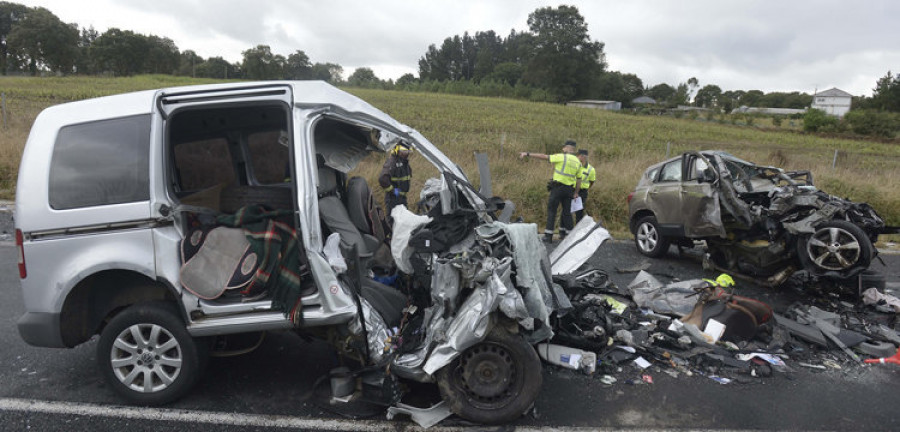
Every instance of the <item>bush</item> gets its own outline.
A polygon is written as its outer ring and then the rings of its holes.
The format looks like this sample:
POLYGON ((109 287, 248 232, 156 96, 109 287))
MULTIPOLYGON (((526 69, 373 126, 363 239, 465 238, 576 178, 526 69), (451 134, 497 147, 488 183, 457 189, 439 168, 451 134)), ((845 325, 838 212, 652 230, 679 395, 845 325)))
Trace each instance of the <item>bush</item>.
POLYGON ((827 114, 822 110, 814 109, 809 109, 805 114, 803 118, 803 129, 807 132, 833 132, 839 130, 839 122, 838 118, 827 114))
POLYGON ((782 124, 782 120, 783 122, 782 116, 776 115, 772 117, 772 122, 773 126, 778 127, 780 127, 782 124))
POLYGON ((900 128, 900 116, 894 113, 882 112, 871 110, 855 110, 847 113, 844 119, 854 133, 862 135, 872 135, 890 138, 894 137, 900 128))

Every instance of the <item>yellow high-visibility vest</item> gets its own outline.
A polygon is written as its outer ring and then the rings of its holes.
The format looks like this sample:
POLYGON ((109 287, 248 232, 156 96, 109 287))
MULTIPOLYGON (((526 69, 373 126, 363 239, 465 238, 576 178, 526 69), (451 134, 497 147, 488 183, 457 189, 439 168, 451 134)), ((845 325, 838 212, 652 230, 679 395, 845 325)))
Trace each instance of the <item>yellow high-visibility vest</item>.
POLYGON ((552 180, 556 181, 565 185, 574 186, 582 168, 580 161, 575 155, 565 153, 551 154, 549 158, 550 163, 554 164, 554 170, 552 180))

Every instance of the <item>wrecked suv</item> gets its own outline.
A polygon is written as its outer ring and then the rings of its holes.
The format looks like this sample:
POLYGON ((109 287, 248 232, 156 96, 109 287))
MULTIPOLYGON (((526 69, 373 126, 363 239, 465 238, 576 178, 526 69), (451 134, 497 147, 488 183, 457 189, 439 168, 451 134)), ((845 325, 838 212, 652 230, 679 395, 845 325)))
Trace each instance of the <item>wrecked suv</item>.
POLYGON ((647 257, 663 256, 673 242, 680 247, 692 247, 695 240, 704 240, 707 248, 704 265, 726 271, 740 273, 759 279, 770 285, 778 285, 797 270, 804 270, 813 276, 843 279, 855 276, 868 267, 877 253, 874 244, 880 234, 898 230, 887 226, 871 206, 865 203, 856 203, 827 194, 814 186, 811 173, 807 171, 785 171, 778 168, 753 164, 721 151, 688 152, 652 166, 643 173, 635 190, 629 196, 629 226, 638 250, 647 257))
MULTIPOLYGON (((131 402, 146 405, 166 404, 186 394, 199 378, 211 352, 232 337, 283 329, 328 341, 358 369, 336 371, 331 380, 335 403, 357 398, 402 410, 403 380, 437 383, 443 400, 427 417, 444 410, 481 423, 505 423, 530 409, 541 387, 541 363, 532 345, 553 337, 550 316, 566 295, 550 279, 552 267, 534 224, 508 223, 512 203, 487 197, 469 183, 460 168, 422 135, 361 100, 320 81, 219 84, 145 91, 63 104, 45 109, 35 120, 21 160, 16 197, 16 239, 25 312, 17 324, 22 339, 34 346, 72 348, 97 336, 97 364, 109 387, 131 402), (403 141, 435 170, 422 195, 424 215, 396 206, 387 218, 375 202, 364 175, 353 176, 358 166, 380 166, 387 152, 403 141)), ((575 269, 580 265, 560 253, 552 261, 575 269)), ((585 255, 583 246, 571 253, 585 255)))

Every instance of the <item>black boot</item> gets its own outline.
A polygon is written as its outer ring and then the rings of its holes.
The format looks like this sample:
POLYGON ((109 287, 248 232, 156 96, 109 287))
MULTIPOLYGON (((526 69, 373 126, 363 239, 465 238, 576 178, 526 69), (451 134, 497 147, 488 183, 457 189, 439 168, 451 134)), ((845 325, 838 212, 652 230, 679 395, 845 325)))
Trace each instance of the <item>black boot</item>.
POLYGON ((548 243, 552 242, 552 234, 544 234, 543 239, 544 242, 548 243))

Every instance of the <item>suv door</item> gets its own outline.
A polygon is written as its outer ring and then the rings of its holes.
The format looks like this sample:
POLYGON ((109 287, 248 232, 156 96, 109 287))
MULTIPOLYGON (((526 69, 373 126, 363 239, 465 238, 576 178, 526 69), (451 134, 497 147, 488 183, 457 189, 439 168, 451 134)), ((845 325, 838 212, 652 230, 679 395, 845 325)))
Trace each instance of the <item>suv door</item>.
POLYGON ((667 237, 682 237, 684 233, 683 221, 680 214, 681 210, 681 196, 682 158, 669 161, 661 166, 657 175, 648 188, 647 197, 647 206, 656 216, 661 234, 667 237))
POLYGON ((697 152, 684 153, 682 160, 685 175, 681 185, 681 215, 685 232, 685 236, 694 238, 725 235, 724 229, 722 225, 718 194, 714 187, 715 175, 708 160, 701 154, 697 152))

